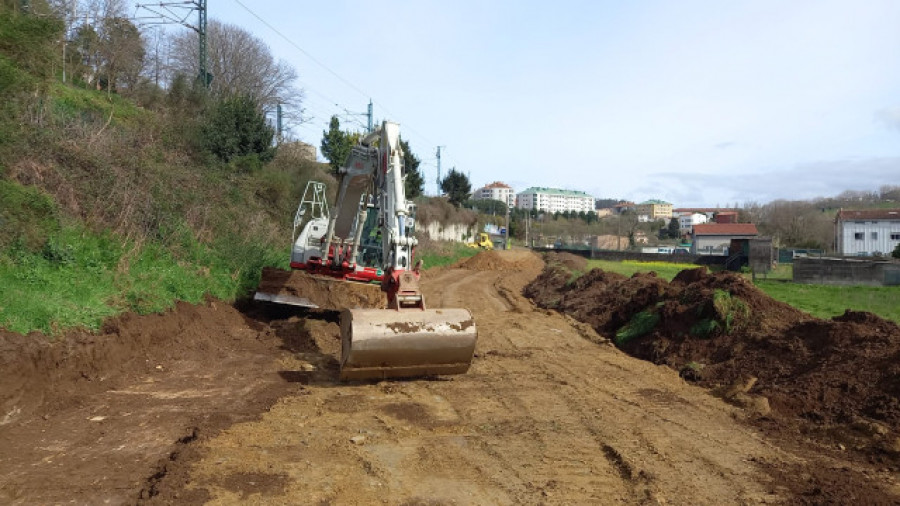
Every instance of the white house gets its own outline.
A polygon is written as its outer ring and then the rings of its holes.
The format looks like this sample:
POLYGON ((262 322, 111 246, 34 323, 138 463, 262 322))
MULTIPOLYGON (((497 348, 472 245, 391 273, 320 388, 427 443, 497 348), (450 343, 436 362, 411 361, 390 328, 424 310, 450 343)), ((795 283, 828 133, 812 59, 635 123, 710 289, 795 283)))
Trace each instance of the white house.
POLYGON ((678 217, 679 223, 679 231, 683 234, 689 234, 693 232, 693 227, 696 225, 708 223, 708 218, 706 214, 698 213, 693 213, 691 214, 683 215, 678 217))
POLYGON ((586 193, 577 191, 538 187, 532 187, 518 194, 516 198, 516 207, 528 210, 532 209, 552 213, 569 211, 570 212, 594 212, 594 198, 586 193))
POLYGON ((734 224, 726 224, 712 223, 710 224, 698 224, 693 227, 693 239, 691 253, 696 254, 727 254, 728 248, 732 240, 737 239, 752 239, 758 237, 758 231, 755 224, 746 223, 734 224))
POLYGON ((841 209, 836 215, 835 222, 836 253, 848 256, 866 256, 879 254, 888 255, 900 244, 900 209, 885 209, 845 210, 841 209))
POLYGON ((507 204, 510 208, 515 207, 516 203, 516 195, 512 187, 509 186, 504 183, 497 181, 476 190, 473 194, 473 200, 487 200, 489 199, 498 200, 507 204))

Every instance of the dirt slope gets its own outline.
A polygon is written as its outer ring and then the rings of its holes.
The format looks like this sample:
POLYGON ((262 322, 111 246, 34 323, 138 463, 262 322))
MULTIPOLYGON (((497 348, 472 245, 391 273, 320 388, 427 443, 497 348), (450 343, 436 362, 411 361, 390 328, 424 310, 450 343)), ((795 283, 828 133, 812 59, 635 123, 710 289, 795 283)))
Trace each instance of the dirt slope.
POLYGON ((536 309, 520 292, 540 271, 542 263, 528 252, 493 252, 461 268, 427 271, 423 287, 430 307, 467 307, 473 311, 480 334, 475 360, 469 374, 436 379, 347 384, 336 382, 339 345, 335 313, 271 314, 219 305, 181 306, 166 315, 117 319, 99 337, 76 333, 56 347, 23 345, 36 338, 0 334, 0 503, 327 504, 715 504, 889 502, 895 497, 875 486, 892 487, 892 474, 769 440, 743 421, 749 415, 679 378, 676 371, 629 357, 606 342, 588 326, 552 311, 536 309), (832 469, 838 478, 830 482, 815 474, 813 469, 832 469))

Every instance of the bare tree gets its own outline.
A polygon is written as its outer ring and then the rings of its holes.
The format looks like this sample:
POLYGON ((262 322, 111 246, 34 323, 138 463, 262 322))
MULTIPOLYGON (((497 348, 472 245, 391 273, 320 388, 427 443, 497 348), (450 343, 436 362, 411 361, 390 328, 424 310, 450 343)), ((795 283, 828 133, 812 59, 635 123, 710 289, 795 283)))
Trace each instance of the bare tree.
MULTIPOLYGON (((237 95, 248 95, 268 112, 273 111, 278 104, 282 105, 287 116, 294 120, 300 121, 302 92, 293 86, 297 76, 296 72, 288 63, 274 59, 268 46, 262 40, 237 26, 210 19, 207 34, 208 68, 213 78, 209 89, 213 96, 226 97, 237 95)), ((194 76, 198 75, 199 64, 198 35, 192 31, 185 31, 172 40, 170 77, 179 74, 194 76)))
POLYGON ((824 249, 830 247, 833 243, 833 230, 832 217, 810 202, 806 201, 795 201, 777 200, 762 206, 759 215, 759 226, 763 234, 772 236, 775 243, 780 246, 785 247, 818 248, 824 249))
POLYGON ((102 74, 108 91, 118 91, 121 87, 132 88, 136 85, 144 65, 145 50, 143 38, 136 26, 127 19, 119 16, 111 16, 103 19, 100 24, 99 37, 99 52, 102 58, 102 74))

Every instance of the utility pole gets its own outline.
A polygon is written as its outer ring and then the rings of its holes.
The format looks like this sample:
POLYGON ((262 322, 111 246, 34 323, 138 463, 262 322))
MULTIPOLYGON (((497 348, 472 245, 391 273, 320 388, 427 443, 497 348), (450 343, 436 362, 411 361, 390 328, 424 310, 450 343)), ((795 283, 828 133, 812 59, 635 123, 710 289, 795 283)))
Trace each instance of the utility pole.
POLYGON ((208 53, 207 48, 207 0, 199 0, 197 3, 198 14, 199 56, 199 75, 204 88, 209 88, 213 77, 208 73, 207 58, 208 53))
POLYGON ((436 156, 437 158, 437 174, 436 189, 437 191, 436 196, 441 196, 441 149, 446 146, 437 146, 436 156))
POLYGON ((510 209, 508 205, 506 207, 506 219, 505 234, 505 238, 504 249, 510 249, 509 234, 510 232, 509 228, 510 224, 510 209))
POLYGON ((282 107, 280 103, 278 103, 276 109, 276 116, 277 138, 277 143, 281 145, 283 138, 283 122, 282 107))
POLYGON ((372 133, 374 130, 374 123, 373 104, 370 98, 367 108, 367 112, 360 113, 351 111, 345 108, 343 108, 346 115, 351 116, 367 116, 367 123, 366 125, 367 133, 372 133))
POLYGON ((189 28, 197 33, 199 41, 198 54, 198 79, 205 89, 208 89, 214 77, 208 71, 207 26, 207 0, 193 0, 189 1, 177 1, 161 2, 153 4, 136 4, 137 9, 148 11, 150 15, 132 18, 132 20, 142 25, 152 25, 177 24, 189 28), (198 18, 196 26, 186 22, 192 11, 198 11, 198 18))

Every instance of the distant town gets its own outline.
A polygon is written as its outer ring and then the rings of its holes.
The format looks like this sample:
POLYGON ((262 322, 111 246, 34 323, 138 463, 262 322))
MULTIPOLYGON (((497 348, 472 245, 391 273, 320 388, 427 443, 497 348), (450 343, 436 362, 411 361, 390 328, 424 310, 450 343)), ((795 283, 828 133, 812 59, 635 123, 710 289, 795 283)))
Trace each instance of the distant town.
MULTIPOLYGON (((635 223, 661 222, 662 234, 678 240, 675 244, 644 248, 644 252, 675 253, 680 252, 703 255, 726 255, 736 246, 746 248, 749 241, 767 241, 771 248, 771 238, 762 238, 750 216, 741 216, 740 209, 675 207, 672 203, 657 199, 653 199, 638 203, 608 199, 597 199, 585 192, 547 187, 531 187, 517 193, 508 184, 496 181, 474 190, 472 200, 495 200, 503 202, 510 208, 543 213, 579 216, 592 212, 598 218, 629 215, 635 223)), ((900 209, 841 210, 836 213, 834 224, 834 249, 836 253, 848 256, 875 256, 890 255, 900 244, 900 209)), ((595 236, 591 246, 602 249, 623 249, 620 234, 611 237, 595 236)), ((632 229, 630 240, 632 247, 649 242, 645 233, 632 229)))

